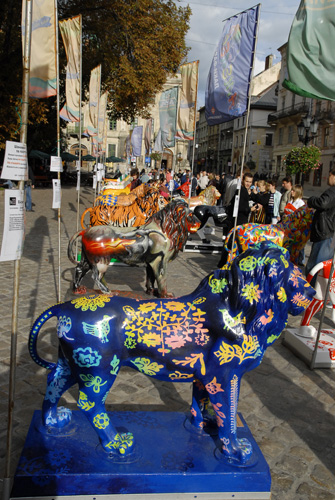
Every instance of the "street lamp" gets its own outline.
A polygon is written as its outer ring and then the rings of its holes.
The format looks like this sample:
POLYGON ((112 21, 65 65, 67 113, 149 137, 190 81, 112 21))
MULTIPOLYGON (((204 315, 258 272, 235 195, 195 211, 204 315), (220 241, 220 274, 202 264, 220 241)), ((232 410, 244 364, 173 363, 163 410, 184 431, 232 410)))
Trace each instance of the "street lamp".
POLYGON ((300 142, 303 142, 306 147, 308 143, 308 142, 314 138, 316 136, 318 127, 318 121, 315 117, 311 117, 309 114, 302 118, 301 122, 297 125, 298 135, 300 142))

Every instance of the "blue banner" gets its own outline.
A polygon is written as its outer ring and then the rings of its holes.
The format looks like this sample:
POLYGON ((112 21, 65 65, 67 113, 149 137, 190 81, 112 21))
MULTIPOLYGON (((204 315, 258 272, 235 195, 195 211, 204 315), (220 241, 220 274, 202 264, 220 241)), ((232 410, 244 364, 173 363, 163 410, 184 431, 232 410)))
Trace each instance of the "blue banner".
POLYGON ((134 127, 131 137, 132 153, 133 157, 137 157, 141 156, 142 138, 143 131, 143 127, 141 126, 137 126, 139 127, 134 127))
POLYGON ((216 49, 208 76, 205 101, 205 114, 208 125, 216 125, 230 120, 241 115, 246 111, 248 102, 248 94, 251 76, 253 60, 253 53, 255 49, 256 32, 259 9, 259 4, 255 7, 230 18, 226 22, 221 37, 220 41, 216 49))

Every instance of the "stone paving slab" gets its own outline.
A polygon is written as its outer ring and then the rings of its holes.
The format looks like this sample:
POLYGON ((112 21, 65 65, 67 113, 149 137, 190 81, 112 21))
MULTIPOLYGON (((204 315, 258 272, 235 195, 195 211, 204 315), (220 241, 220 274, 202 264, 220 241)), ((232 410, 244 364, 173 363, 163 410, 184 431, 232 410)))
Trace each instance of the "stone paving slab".
MULTIPOLYGON (((272 500, 335 500, 334 466, 335 462, 334 420, 335 412, 335 371, 328 369, 319 369, 312 371, 279 341, 267 350, 262 364, 243 378, 238 409, 242 414, 269 464, 272 476, 272 500)), ((27 348, 29 330, 34 320, 41 312, 57 302, 58 270, 58 226, 57 211, 51 209, 52 189, 34 189, 33 194, 34 212, 26 213, 26 235, 23 257, 20 264, 20 277, 16 390, 14 416, 12 474, 15 469, 34 410, 42 408, 47 372, 30 359, 27 348)), ((123 369, 107 398, 108 410, 188 411, 191 400, 191 384, 162 383, 129 369, 123 369)), ((0 334, 0 477, 3 477, 7 426, 7 408, 14 262, 3 262, 0 268, 0 289, 1 311, 0 334)), ((215 268, 219 259, 217 255, 193 253, 180 253, 178 258, 169 265, 168 290, 178 296, 194 290, 201 280, 215 268)), ((61 296, 64 300, 72 297, 71 289, 73 266, 67 258, 68 240, 77 230, 77 193, 74 188, 64 187, 62 197, 61 240, 61 296)), ((144 268, 136 268, 111 266, 105 276, 112 289, 144 293, 145 275, 144 268)), ((54 323, 50 320, 41 337, 39 348, 44 356, 54 360, 57 355, 57 338, 54 331, 54 323)), ((93 203, 93 189, 82 188, 80 199, 80 213, 93 203)), ((76 410, 76 389, 72 388, 62 399, 61 403, 76 410)), ((2 235, 3 213, 3 192, 0 191, 0 230, 2 235)), ((290 317, 288 326, 299 326, 300 318, 290 317)), ((89 288, 93 287, 92 279, 87 275, 84 282, 89 288)), ((328 326, 332 325, 328 312, 325 321, 328 326)), ((318 319, 313 318, 313 324, 318 328, 318 319)))

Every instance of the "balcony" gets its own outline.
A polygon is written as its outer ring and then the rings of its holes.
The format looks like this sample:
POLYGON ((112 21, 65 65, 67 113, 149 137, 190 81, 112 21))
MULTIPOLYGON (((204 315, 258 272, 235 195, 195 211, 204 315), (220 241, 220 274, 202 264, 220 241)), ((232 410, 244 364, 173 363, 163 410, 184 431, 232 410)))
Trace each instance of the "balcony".
POLYGON ((280 121, 291 118, 292 117, 297 115, 306 114, 309 112, 309 104, 305 103, 304 103, 299 104, 294 106, 295 107, 291 106, 287 107, 275 113, 272 113, 268 115, 268 124, 271 125, 275 125, 280 121))

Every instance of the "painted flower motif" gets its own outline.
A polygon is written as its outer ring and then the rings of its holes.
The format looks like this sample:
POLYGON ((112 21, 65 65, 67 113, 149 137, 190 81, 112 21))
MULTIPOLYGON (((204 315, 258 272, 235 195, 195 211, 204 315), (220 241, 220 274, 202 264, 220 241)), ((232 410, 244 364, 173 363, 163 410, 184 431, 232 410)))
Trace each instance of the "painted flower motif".
POLYGON ((151 376, 155 376, 163 367, 164 369, 164 365, 159 365, 158 363, 154 362, 147 358, 136 358, 135 360, 131 360, 131 363, 133 363, 139 371, 145 374, 151 376))
POLYGON ((52 465, 54 465, 59 466, 64 465, 71 460, 71 454, 68 450, 64 449, 55 449, 57 450, 52 450, 48 452, 48 462, 52 465))
POLYGON ((186 342, 185 338, 183 336, 175 335, 170 335, 165 341, 166 344, 173 349, 175 349, 184 346, 186 342))
POLYGON ((215 394, 219 392, 223 392, 225 391, 221 388, 221 384, 218 383, 216 377, 214 377, 211 382, 210 382, 205 386, 209 394, 215 394))
POLYGON ((180 302, 170 301, 171 302, 166 302, 165 306, 166 308, 167 309, 171 311, 181 311, 185 309, 185 304, 184 304, 180 302))
POLYGON ((250 282, 252 283, 246 285, 242 290, 242 296, 244 296, 250 303, 251 305, 254 301, 258 303, 260 299, 260 295, 263 291, 259 290, 259 285, 255 286, 253 282, 250 282))
POLYGON ((244 258, 239 262, 239 266, 242 271, 250 271, 254 270, 257 266, 257 260, 256 258, 252 256, 249 256, 244 258))
POLYGON ((79 348, 73 351, 73 358, 76 364, 81 367, 86 367, 99 366, 102 357, 98 352, 94 350, 93 351, 91 347, 88 347, 84 348, 79 348))
POLYGON ((59 398, 61 395, 61 389, 58 384, 56 386, 54 381, 49 384, 48 384, 45 396, 45 400, 49 400, 51 403, 55 403, 59 398))
POLYGON ((109 442, 106 446, 110 449, 118 450, 121 455, 124 455, 127 449, 132 447, 134 443, 134 438, 132 433, 124 433, 120 434, 116 434, 114 441, 109 442))
POLYGON ((110 297, 105 295, 89 295, 86 297, 81 297, 70 302, 75 305, 73 306, 77 309, 82 309, 80 310, 85 311, 89 310, 92 311, 96 311, 98 307, 104 308, 102 307, 104 307, 106 303, 110 301, 110 297))
POLYGON ((100 413, 102 414, 98 414, 94 417, 93 422, 95 426, 96 427, 100 429, 104 429, 108 426, 110 422, 107 413, 100 413))
POLYGON ((88 397, 87 396, 84 392, 80 391, 79 392, 79 397, 77 402, 77 406, 83 410, 86 411, 88 411, 95 406, 95 403, 93 402, 88 401, 88 397))
POLYGON ((97 376, 95 377, 91 374, 86 375, 84 374, 79 374, 80 378, 84 381, 84 385, 87 387, 93 387, 93 391, 96 393, 100 393, 100 388, 105 385, 108 381, 103 382, 101 378, 102 377, 97 376))
POLYGON ((161 336, 152 332, 150 333, 144 334, 142 338, 142 342, 149 347, 155 347, 160 344, 161 344, 161 336))
POLYGON ((68 340, 75 340, 72 338, 67 337, 67 334, 70 330, 72 326, 72 322, 70 317, 62 316, 61 315, 58 319, 57 330, 57 336, 60 338, 64 337, 68 340))
POLYGON ((153 311, 157 306, 158 305, 154 302, 147 302, 149 303, 144 303, 140 305, 138 309, 139 309, 140 312, 145 314, 146 313, 153 311))

